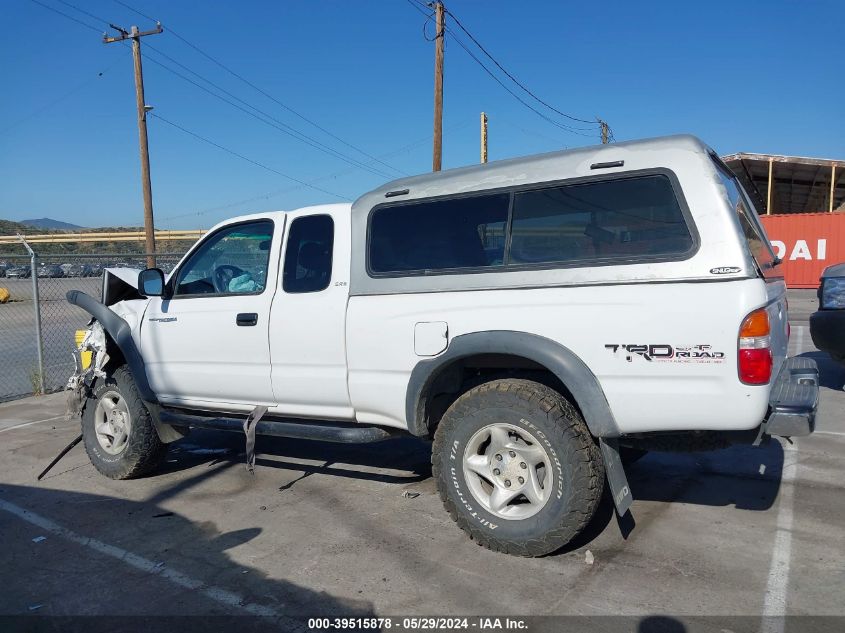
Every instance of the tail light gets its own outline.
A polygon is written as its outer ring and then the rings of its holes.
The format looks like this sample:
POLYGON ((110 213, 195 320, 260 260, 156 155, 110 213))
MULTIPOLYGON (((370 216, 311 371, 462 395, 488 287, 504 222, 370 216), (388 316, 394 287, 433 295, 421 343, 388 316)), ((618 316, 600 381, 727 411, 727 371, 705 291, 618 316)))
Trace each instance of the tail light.
POLYGON ((740 329, 738 345, 738 364, 740 380, 745 384, 756 385, 768 384, 772 374, 773 362, 771 350, 770 325, 768 314, 764 307, 751 313, 744 319, 740 329))

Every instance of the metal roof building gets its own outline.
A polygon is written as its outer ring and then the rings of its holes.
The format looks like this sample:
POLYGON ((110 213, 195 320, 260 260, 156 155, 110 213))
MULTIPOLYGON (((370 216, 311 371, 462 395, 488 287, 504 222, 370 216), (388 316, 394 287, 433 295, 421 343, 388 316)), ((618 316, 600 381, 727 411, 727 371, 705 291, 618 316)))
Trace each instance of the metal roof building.
POLYGON ((737 153, 722 157, 723 160, 736 175, 754 201, 761 214, 793 214, 821 212, 845 211, 845 161, 751 153, 737 153))
POLYGON ((722 158, 738 178, 749 195, 753 198, 776 254, 783 260, 782 269, 789 288, 817 288, 822 270, 828 265, 845 261, 845 160, 835 160, 750 153, 737 153, 722 158))

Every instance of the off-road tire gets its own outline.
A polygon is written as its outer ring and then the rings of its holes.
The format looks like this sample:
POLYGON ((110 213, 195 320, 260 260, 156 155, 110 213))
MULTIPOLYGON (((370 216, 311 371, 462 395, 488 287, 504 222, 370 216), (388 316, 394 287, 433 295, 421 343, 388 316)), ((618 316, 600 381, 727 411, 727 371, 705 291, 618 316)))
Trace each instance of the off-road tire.
POLYGON ((547 386, 526 379, 502 379, 485 383, 469 390, 457 399, 445 413, 436 430, 432 450, 432 469, 441 499, 452 518, 477 543, 494 551, 528 557, 549 554, 568 544, 587 526, 599 505, 604 485, 604 467, 599 447, 576 408, 559 393, 547 386), (471 494, 464 477, 463 458, 466 442, 478 431, 488 425, 502 422, 524 429, 536 437, 553 460, 560 486, 536 515, 520 520, 501 519, 483 508, 471 494))
POLYGON ((90 460, 98 472, 112 479, 128 479, 140 477, 153 471, 162 463, 168 446, 161 442, 155 429, 153 420, 141 399, 134 381, 127 367, 123 365, 114 370, 105 380, 97 379, 85 404, 81 420, 83 442, 90 460), (131 423, 127 441, 122 451, 115 455, 105 451, 97 438, 94 426, 95 411, 101 396, 110 391, 117 391, 125 401, 131 417, 131 423))

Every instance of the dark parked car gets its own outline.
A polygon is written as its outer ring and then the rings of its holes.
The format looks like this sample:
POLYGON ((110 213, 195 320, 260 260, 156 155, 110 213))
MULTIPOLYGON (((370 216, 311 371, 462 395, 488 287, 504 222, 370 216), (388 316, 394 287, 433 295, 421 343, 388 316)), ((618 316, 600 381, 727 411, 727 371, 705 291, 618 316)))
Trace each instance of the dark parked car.
POLYGON ((38 277, 43 278, 60 278, 66 276, 60 265, 48 264, 40 267, 37 272, 38 277))
POLYGON ((7 269, 6 274, 7 278, 27 278, 31 277, 31 268, 28 266, 19 266, 7 269))
POLYGON ((0 278, 6 277, 6 273, 7 267, 4 265, 0 265, 0 278))
POLYGON ((817 348, 828 353, 837 361, 845 362, 845 262, 825 268, 821 277, 821 284, 818 291, 819 303, 819 310, 810 316, 810 329, 813 342, 817 348))
POLYGON ((90 265, 90 272, 89 276, 93 277, 97 277, 102 276, 104 265, 97 263, 99 264, 94 264, 90 265))
POLYGON ((66 276, 71 277, 88 277, 92 276, 92 266, 88 264, 75 264, 66 269, 66 276))

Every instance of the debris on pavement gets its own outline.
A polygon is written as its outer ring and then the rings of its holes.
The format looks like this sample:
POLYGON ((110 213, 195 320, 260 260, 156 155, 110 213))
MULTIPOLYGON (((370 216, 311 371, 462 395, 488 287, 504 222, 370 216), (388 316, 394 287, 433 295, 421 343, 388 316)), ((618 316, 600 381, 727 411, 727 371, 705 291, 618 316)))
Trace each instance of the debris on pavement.
POLYGON ((32 605, 28 606, 28 610, 31 611, 35 611, 40 609, 45 605, 41 604, 34 604, 36 605, 32 605))
POLYGON ((585 563, 588 565, 593 565, 595 560, 595 558, 591 550, 586 550, 585 557, 585 563))
POLYGON ((416 498, 420 496, 420 493, 418 492, 407 490, 403 492, 402 497, 405 498, 411 499, 416 498))
POLYGON ((82 434, 80 434, 58 454, 42 472, 38 475, 37 480, 40 481, 62 458, 74 447, 81 442, 83 438, 82 434))
POLYGON ((34 543, 39 543, 48 539, 47 538, 46 536, 39 536, 32 539, 33 544, 34 543))

